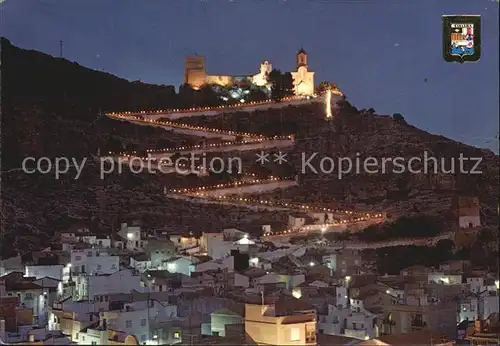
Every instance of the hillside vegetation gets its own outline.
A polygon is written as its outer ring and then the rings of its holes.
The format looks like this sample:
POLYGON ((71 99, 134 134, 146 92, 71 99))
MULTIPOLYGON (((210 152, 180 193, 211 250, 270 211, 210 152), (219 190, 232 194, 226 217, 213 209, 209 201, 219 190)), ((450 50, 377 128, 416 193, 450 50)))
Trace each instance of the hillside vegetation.
POLYGON ((64 230, 76 223, 86 225, 99 232, 109 233, 121 222, 140 220, 146 229, 163 228, 179 231, 217 231, 225 227, 237 227, 252 232, 259 227, 257 221, 273 225, 285 217, 274 213, 253 213, 241 208, 211 205, 196 205, 163 197, 163 186, 173 183, 172 176, 145 174, 115 173, 101 180, 98 163, 92 161, 90 157, 100 151, 140 150, 154 147, 163 148, 198 143, 201 139, 176 134, 157 128, 135 125, 99 116, 106 111, 173 108, 188 102, 188 96, 176 94, 173 86, 159 86, 127 81, 109 74, 89 69, 64 59, 57 58, 35 51, 21 49, 1 38, 2 88, 1 146, 2 176, 1 182, 0 257, 8 257, 18 252, 25 253, 48 244, 54 232, 64 230), (89 158, 80 179, 74 180, 75 172, 56 180, 53 174, 26 174, 19 170, 23 159, 27 156, 56 158, 62 156, 78 159, 89 158))
MULTIPOLYGON (((249 232, 263 224, 280 225, 286 222, 286 212, 255 212, 240 208, 211 205, 195 205, 163 197, 163 187, 168 184, 168 176, 152 175, 113 174, 101 180, 97 164, 89 165, 78 180, 68 176, 56 181, 53 176, 9 171, 19 167, 26 156, 71 157, 80 158, 92 156, 98 151, 137 150, 154 147, 162 148, 195 143, 201 139, 173 134, 162 129, 134 125, 102 117, 101 113, 118 110, 163 109, 198 103, 213 96, 182 88, 177 95, 173 86, 158 86, 124 80, 106 73, 91 70, 69 61, 34 51, 19 49, 3 38, 1 42, 2 74, 2 134, 1 143, 2 175, 1 254, 5 257, 17 251, 28 252, 35 246, 43 246, 55 231, 63 230, 78 220, 91 225, 101 232, 109 232, 121 221, 141 220, 146 227, 198 232, 219 230, 225 227, 236 227, 249 232)), ((214 118, 211 125, 229 123, 229 128, 263 131, 263 121, 270 134, 297 132, 297 146, 288 158, 298 175, 302 186, 274 194, 273 197, 309 203, 346 205, 350 208, 387 210, 394 214, 447 214, 451 199, 455 195, 474 195, 479 197, 490 224, 498 221, 491 212, 498 204, 498 157, 491 152, 471 147, 425 132, 405 123, 402 117, 382 117, 371 112, 360 112, 344 101, 332 122, 323 121, 320 106, 289 107, 283 110, 284 119, 273 112, 258 112, 255 117, 239 114, 214 118), (462 152, 466 156, 483 158, 481 175, 439 174, 352 174, 339 179, 333 174, 301 173, 301 154, 318 152, 322 156, 355 158, 357 153, 378 157, 412 157, 426 150, 434 156, 456 157, 462 152)))

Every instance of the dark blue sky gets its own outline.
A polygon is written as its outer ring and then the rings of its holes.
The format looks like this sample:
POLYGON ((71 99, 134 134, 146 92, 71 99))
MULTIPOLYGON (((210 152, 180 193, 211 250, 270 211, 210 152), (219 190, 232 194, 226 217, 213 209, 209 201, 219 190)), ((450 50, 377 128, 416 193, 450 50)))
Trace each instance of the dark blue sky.
POLYGON ((307 0, 239 0, 71 0, 6 0, 2 5, 0 33, 22 48, 36 49, 53 55, 59 55, 59 40, 64 40, 64 57, 92 68, 106 71, 131 80, 178 85, 182 83, 185 54, 197 53, 206 57, 208 72, 212 74, 244 74, 257 72, 260 60, 269 59, 275 68, 290 70, 294 68, 296 52, 302 45, 309 54, 309 66, 316 74, 316 82, 327 80, 335 82, 357 108, 374 108, 380 114, 402 113, 409 122, 423 129, 479 146, 498 148, 498 141, 487 141, 497 135, 499 126, 498 77, 498 0, 339 0, 335 1, 307 0), (442 57, 441 18, 442 14, 480 14, 482 18, 482 57, 479 63, 455 64, 445 62, 442 57))

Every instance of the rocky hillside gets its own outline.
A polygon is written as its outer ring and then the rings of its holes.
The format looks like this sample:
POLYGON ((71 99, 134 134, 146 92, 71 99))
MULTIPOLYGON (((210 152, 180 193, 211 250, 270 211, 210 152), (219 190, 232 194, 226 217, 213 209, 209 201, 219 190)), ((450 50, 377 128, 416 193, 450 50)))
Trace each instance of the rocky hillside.
POLYGON ((77 222, 103 232, 109 232, 118 222, 139 219, 148 227, 198 232, 202 230, 218 230, 222 227, 245 227, 260 217, 270 224, 281 217, 270 213, 266 215, 248 214, 246 209, 211 206, 196 206, 162 197, 164 184, 172 181, 169 177, 123 174, 100 179, 98 164, 90 160, 98 152, 132 150, 157 147, 162 148, 196 143, 200 139, 171 133, 162 129, 134 125, 102 117, 101 113, 114 110, 159 109, 176 107, 179 101, 173 86, 159 86, 127 81, 111 75, 83 67, 64 59, 55 58, 39 52, 21 49, 1 38, 2 92, 1 143, 1 182, 0 257, 7 257, 17 251, 24 252, 44 245, 55 231, 63 230, 77 222), (55 180, 54 175, 26 174, 19 170, 23 159, 28 156, 53 158, 62 156, 79 159, 89 158, 80 178, 75 180, 74 175, 55 180))
POLYGON ((298 170, 305 169, 299 175, 304 193, 326 202, 338 202, 352 206, 388 210, 397 215, 405 213, 431 213, 446 214, 450 207, 451 199, 454 195, 471 196, 478 196, 484 208, 482 213, 491 218, 488 222, 498 222, 498 218, 494 218, 498 202, 499 166, 499 157, 489 150, 469 146, 441 136, 431 134, 408 124, 398 117, 376 115, 372 112, 358 111, 346 102, 339 110, 329 126, 319 128, 305 136, 297 138, 297 144, 294 154, 294 163, 298 170), (344 172, 348 170, 348 157, 353 166, 351 170, 339 176, 339 158, 346 158, 343 165, 344 172), (330 159, 324 159, 324 172, 320 168, 320 160, 325 157, 331 157, 336 166, 330 174, 330 159), (465 161, 461 170, 459 156, 475 159, 465 161), (396 158, 407 168, 403 168, 391 163, 396 158), (310 162, 310 166, 305 163, 314 153, 318 153, 310 162), (413 157, 410 169, 408 164, 413 157), (474 167, 479 158, 480 164, 474 167), (472 174, 479 170, 481 174, 472 174), (368 168, 363 167, 367 161, 368 168), (424 161, 428 161, 426 169, 424 161))
POLYGON ((166 108, 174 106, 175 98, 174 86, 159 86, 140 83, 132 83, 114 76, 86 68, 64 59, 55 58, 39 52, 21 49, 14 46, 3 37, 0 42, 2 71, 2 170, 19 166, 25 156, 50 156, 85 157, 96 153, 97 149, 104 151, 134 150, 139 147, 165 147, 181 143, 189 143, 191 138, 167 133, 160 129, 141 127, 108 119, 100 116, 103 112, 120 109, 166 108))
MULTIPOLYGON (((2 162, 0 255, 6 257, 18 251, 25 252, 45 244, 53 233, 80 221, 103 232, 110 232, 119 221, 142 220, 146 227, 190 231, 215 231, 225 227, 236 227, 250 232, 263 224, 279 225, 287 219, 285 214, 267 212, 255 213, 242 208, 192 204, 166 199, 162 192, 168 176, 117 174, 101 179, 97 165, 89 163, 78 181, 69 176, 56 180, 52 175, 26 174, 16 170, 26 156, 71 157, 81 159, 100 152, 174 146, 199 140, 144 126, 138 126, 104 118, 99 114, 112 110, 154 109, 175 107, 181 103, 172 86, 157 86, 127 81, 108 74, 88 69, 66 60, 51 57, 42 53, 19 49, 3 38, 1 42, 2 89, 1 148, 2 162)), ((489 216, 498 203, 498 157, 490 152, 470 147, 417 129, 397 119, 375 115, 371 112, 359 112, 344 103, 331 123, 325 122, 320 115, 308 117, 314 108, 291 107, 268 121, 266 125, 274 127, 270 133, 297 130, 297 146, 292 157, 303 185, 292 191, 285 191, 281 197, 333 204, 347 204, 353 207, 388 210, 394 213, 445 213, 452 195, 478 195, 484 207, 484 213, 489 216), (444 174, 348 174, 339 180, 335 174, 301 173, 301 153, 310 154, 319 152, 318 156, 342 157, 371 156, 379 158, 401 156, 405 158, 422 155, 425 150, 436 157, 457 157, 461 152, 467 157, 482 157, 481 175, 444 174), (308 114, 305 125, 303 114, 308 114)), ((239 115, 244 121, 231 124, 241 129, 262 130, 253 123, 265 115, 265 111, 256 118, 239 115)))

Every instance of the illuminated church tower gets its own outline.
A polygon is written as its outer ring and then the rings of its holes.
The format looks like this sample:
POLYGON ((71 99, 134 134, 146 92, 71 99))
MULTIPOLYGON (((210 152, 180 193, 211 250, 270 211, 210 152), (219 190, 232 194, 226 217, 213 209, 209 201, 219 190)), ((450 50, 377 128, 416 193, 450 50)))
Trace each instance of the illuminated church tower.
POLYGON ((307 53, 302 47, 297 54, 297 72, 291 72, 293 78, 295 95, 308 96, 312 96, 314 93, 314 72, 308 71, 307 57, 307 53))

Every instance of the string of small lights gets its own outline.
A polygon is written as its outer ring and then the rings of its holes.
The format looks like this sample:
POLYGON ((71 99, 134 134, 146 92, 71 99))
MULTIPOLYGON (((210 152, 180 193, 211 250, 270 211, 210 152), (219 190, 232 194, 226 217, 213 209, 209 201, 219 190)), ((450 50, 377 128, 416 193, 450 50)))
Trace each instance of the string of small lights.
MULTIPOLYGON (((270 104, 276 104, 276 101, 270 100, 264 100, 262 101, 258 101, 246 102, 238 104, 217 106, 209 107, 208 106, 202 107, 183 108, 155 110, 145 110, 134 112, 127 111, 123 112, 115 112, 107 113, 106 116, 127 115, 127 116, 134 115, 155 115, 162 114, 202 112, 211 111, 217 111, 227 109, 233 109, 244 108, 252 106, 270 104)), ((292 96, 288 97, 282 98, 278 102, 283 102, 299 100, 307 100, 311 99, 311 96, 292 96)), ((340 91, 336 90, 332 90, 332 93, 341 96, 343 95, 340 91)), ((317 98, 317 94, 312 96, 313 99, 317 98)))
POLYGON ((297 229, 288 229, 280 231, 274 232, 268 232, 263 235, 265 237, 269 237, 283 235, 303 233, 314 230, 320 230, 322 233, 327 231, 327 229, 332 227, 339 226, 352 223, 365 221, 373 219, 382 218, 384 214, 376 214, 369 217, 362 217, 350 219, 342 220, 338 222, 332 223, 328 223, 316 225, 309 225, 301 227, 297 229))
POLYGON ((244 133, 228 130, 210 128, 182 123, 169 121, 164 121, 149 119, 144 119, 138 116, 132 115, 107 115, 111 118, 119 119, 142 123, 169 127, 182 129, 196 131, 211 133, 222 135, 227 135, 237 137, 257 138, 262 140, 279 139, 290 139, 294 136, 278 136, 268 137, 252 133, 244 133))
POLYGON ((197 193, 200 191, 216 190, 221 188, 225 188, 238 187, 257 184, 263 184, 270 183, 278 181, 292 181, 296 178, 292 177, 271 177, 264 179, 254 179, 255 175, 248 175, 253 179, 249 180, 246 180, 221 184, 212 185, 193 188, 179 189, 173 189, 172 192, 177 193, 188 194, 197 193))
MULTIPOLYGON (((287 135, 289 136, 267 137, 269 138, 264 137, 260 138, 237 141, 230 141, 218 143, 205 144, 201 144, 189 146, 182 146, 173 148, 151 149, 146 149, 145 152, 149 154, 174 153, 184 151, 195 150, 199 149, 212 148, 221 148, 233 146, 237 146, 253 144, 258 144, 262 143, 266 141, 287 141, 294 140, 294 135, 287 135)), ((111 152, 107 153, 112 156, 120 156, 129 157, 136 156, 137 151, 121 152, 111 152)), ((147 159, 146 157, 143 159, 147 159)))
POLYGON ((273 177, 269 179, 256 179, 245 182, 241 182, 204 186, 188 189, 174 189, 169 192, 176 194, 181 194, 194 197, 211 199, 219 201, 230 202, 236 202, 244 204, 261 205, 269 207, 280 207, 284 208, 310 212, 331 213, 343 214, 352 218, 356 221, 362 221, 366 219, 380 218, 384 216, 381 213, 373 214, 361 212, 355 212, 348 210, 337 209, 313 206, 304 204, 291 203, 277 200, 266 200, 259 198, 244 197, 221 195, 214 196, 209 193, 210 190, 216 190, 222 188, 241 187, 246 185, 261 184, 269 183, 279 181, 291 181, 291 177, 285 178, 273 177))

